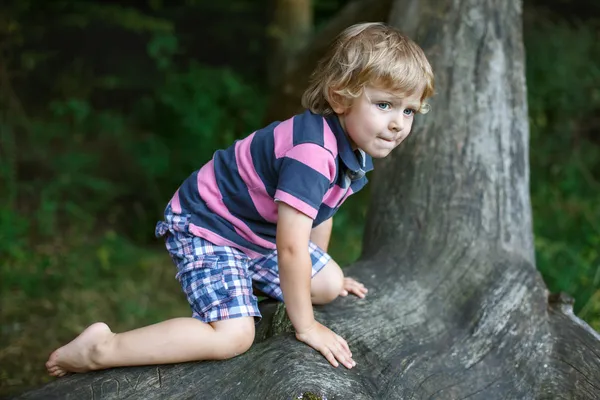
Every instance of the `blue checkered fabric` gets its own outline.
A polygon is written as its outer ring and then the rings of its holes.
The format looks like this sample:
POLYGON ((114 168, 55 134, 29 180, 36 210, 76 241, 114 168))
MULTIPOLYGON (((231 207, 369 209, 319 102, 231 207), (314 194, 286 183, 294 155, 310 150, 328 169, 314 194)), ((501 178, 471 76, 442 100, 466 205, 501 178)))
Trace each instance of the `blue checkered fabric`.
MULTIPOLYGON (((275 250, 265 256, 255 259, 250 260, 248 266, 255 287, 266 295, 279 301, 283 301, 283 297, 280 285, 277 257, 277 251, 275 250)), ((312 278, 327 264, 331 257, 315 244, 309 241, 309 251, 312 263, 312 278)))
MULTIPOLYGON (((165 236, 166 246, 177 269, 176 277, 179 281, 192 309, 192 316, 207 323, 225 319, 247 316, 261 318, 257 299, 253 292, 253 286, 271 298, 283 301, 277 262, 277 251, 273 250, 265 256, 253 259, 241 251, 229 246, 218 246, 204 239, 185 232, 186 216, 178 216, 174 218, 168 218, 168 223, 162 221, 157 224, 156 237, 165 236)), ((313 278, 327 263, 331 257, 311 241, 308 249, 311 257, 313 278)))

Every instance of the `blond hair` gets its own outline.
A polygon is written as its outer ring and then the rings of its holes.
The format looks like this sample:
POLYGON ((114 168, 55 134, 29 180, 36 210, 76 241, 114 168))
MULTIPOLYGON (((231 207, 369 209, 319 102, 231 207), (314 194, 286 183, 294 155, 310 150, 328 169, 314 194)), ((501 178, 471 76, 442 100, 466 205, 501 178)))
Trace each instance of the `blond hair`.
POLYGON ((402 93, 409 96, 422 89, 420 113, 429 112, 429 105, 424 101, 434 94, 434 78, 432 69, 422 49, 414 42, 396 29, 381 23, 363 23, 351 26, 343 31, 336 39, 327 54, 321 60, 311 76, 310 83, 302 97, 302 106, 317 114, 326 115, 333 114, 331 93, 339 94, 346 105, 362 94, 365 86, 372 85, 382 89, 402 93))

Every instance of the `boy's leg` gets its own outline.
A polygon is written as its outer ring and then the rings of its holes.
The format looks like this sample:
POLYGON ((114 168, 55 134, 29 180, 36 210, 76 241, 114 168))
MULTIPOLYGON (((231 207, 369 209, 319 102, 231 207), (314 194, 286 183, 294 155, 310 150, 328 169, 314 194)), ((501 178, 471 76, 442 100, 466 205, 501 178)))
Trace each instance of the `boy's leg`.
POLYGON ((345 277, 339 265, 331 259, 322 269, 313 275, 311 282, 311 298, 313 304, 326 304, 334 300, 339 296, 345 296, 352 294, 360 298, 364 298, 369 291, 363 284, 350 277, 345 277))
MULTIPOLYGON (((312 264, 311 297, 313 304, 325 304, 331 302, 341 294, 343 294, 344 286, 344 274, 339 266, 327 253, 314 243, 310 241, 309 250, 312 264)), ((253 260, 250 264, 250 270, 256 289, 270 297, 280 301, 283 301, 280 285, 278 267, 277 251, 276 250, 261 258, 253 260)))
POLYGON ((238 254, 244 254, 227 247, 217 246, 200 238, 174 231, 168 234, 166 242, 169 251, 178 268, 177 276, 187 297, 196 318, 178 318, 115 335, 105 323, 98 323, 89 327, 74 340, 52 353, 46 365, 50 375, 61 376, 68 372, 78 372, 122 366, 129 366, 230 358, 246 351, 254 340, 254 317, 261 317, 255 299, 252 295, 252 282, 246 270, 245 259, 238 254))
POLYGON ((97 323, 90 326, 71 342, 52 353, 46 365, 49 373, 54 376, 61 376, 69 372, 79 372, 123 366, 161 364, 203 360, 226 359, 243 353, 249 349, 254 339, 254 317, 241 317, 208 323, 192 318, 177 318, 119 334, 113 333, 105 323, 97 323))
POLYGON ((324 267, 311 278, 311 299, 313 304, 320 305, 329 303, 337 298, 342 293, 344 280, 344 275, 338 264, 331 258, 324 267))

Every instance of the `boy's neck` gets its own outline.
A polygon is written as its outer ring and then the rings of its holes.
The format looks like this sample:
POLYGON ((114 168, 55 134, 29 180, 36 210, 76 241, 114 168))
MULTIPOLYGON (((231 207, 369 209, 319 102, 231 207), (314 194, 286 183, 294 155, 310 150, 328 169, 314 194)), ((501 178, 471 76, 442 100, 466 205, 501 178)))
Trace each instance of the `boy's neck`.
POLYGON ((346 137, 351 146, 352 150, 354 151, 358 150, 358 147, 350 137, 348 133, 345 124, 344 114, 337 114, 336 112, 335 116, 336 115, 338 119, 346 137))

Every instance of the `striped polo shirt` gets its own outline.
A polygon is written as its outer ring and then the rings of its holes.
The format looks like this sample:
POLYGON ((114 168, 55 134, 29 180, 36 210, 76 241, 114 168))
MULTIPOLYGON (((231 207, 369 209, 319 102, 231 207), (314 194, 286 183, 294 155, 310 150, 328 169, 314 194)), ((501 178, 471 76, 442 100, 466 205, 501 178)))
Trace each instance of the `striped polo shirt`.
POLYGON ((253 258, 266 254, 276 248, 277 201, 284 202, 313 219, 313 227, 332 217, 347 197, 363 188, 367 181, 365 173, 373 169, 372 159, 361 150, 354 151, 336 115, 326 117, 306 111, 282 122, 275 122, 236 142, 227 149, 216 151, 211 161, 187 178, 179 188, 169 203, 172 213, 189 215, 189 233, 203 238, 217 245, 235 247, 253 258))

